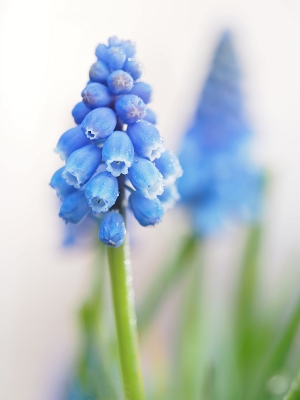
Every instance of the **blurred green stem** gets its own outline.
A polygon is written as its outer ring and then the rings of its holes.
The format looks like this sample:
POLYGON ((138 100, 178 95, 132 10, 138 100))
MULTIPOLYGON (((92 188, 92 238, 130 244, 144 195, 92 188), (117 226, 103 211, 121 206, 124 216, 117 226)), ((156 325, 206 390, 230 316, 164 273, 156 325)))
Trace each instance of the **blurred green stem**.
POLYGON ((130 261, 125 251, 125 244, 117 248, 107 248, 111 280, 112 293, 114 309, 119 355, 119 361, 123 385, 124 397, 127 400, 141 400, 145 399, 140 366, 137 338, 136 316, 135 315, 133 300, 132 278, 130 261))
POLYGON ((300 374, 299 374, 296 380, 293 384, 290 390, 284 398, 284 400, 300 400, 300 374))
POLYGON ((160 269, 158 274, 150 285, 149 289, 140 306, 138 312, 138 326, 141 334, 145 331, 151 322, 154 316, 171 286, 178 280, 182 272, 188 269, 197 247, 197 238, 192 234, 185 238, 175 253, 173 259, 160 269))

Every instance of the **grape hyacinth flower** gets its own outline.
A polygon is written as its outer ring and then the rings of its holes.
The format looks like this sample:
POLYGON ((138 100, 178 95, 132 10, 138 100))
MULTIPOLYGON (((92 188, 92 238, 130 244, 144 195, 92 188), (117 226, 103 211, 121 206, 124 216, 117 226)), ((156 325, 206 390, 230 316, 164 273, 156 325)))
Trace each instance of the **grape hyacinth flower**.
MULTIPOLYGON (((259 215, 262 184, 262 173, 251 164, 247 151, 247 145, 252 132, 244 112, 244 103, 241 88, 241 76, 232 41, 232 35, 226 31, 221 37, 213 59, 211 68, 204 86, 191 126, 183 140, 179 157, 184 173, 182 178, 178 182, 178 188, 182 203, 189 207, 191 213, 194 230, 197 235, 204 236, 215 233, 228 222, 235 220, 254 221, 259 215)), ((155 164, 162 170, 159 159, 155 164)))
MULTIPOLYGON (((59 198, 64 201, 60 215, 67 222, 77 223, 90 213, 97 215, 101 224, 105 221, 105 214, 114 210, 114 219, 116 213, 120 213, 119 219, 124 217, 124 208, 127 202, 139 222, 144 226, 153 225, 161 221, 164 212, 176 203, 178 192, 170 187, 183 174, 178 160, 171 152, 165 150, 164 142, 156 126, 156 115, 145 105, 151 100, 152 90, 150 85, 139 80, 142 75, 141 65, 135 58, 135 47, 133 43, 113 37, 109 39, 109 45, 99 44, 96 50, 97 61, 93 64, 89 72, 90 81, 82 91, 82 101, 77 103, 71 112, 77 126, 66 131, 59 139, 56 150, 66 163, 65 167, 56 172, 51 181, 51 185, 56 191, 59 198), (155 202, 159 215, 154 218, 141 217, 143 211, 139 205, 144 204, 146 216, 151 208, 149 200, 155 202), (79 210, 76 209, 74 201, 77 197, 80 202, 79 210), (136 198, 144 198, 138 205, 136 198), (85 199, 87 208, 81 208, 85 199), (76 190, 81 192, 77 195, 73 195, 76 190), (166 195, 162 196, 165 187, 166 195), (132 195, 134 200, 128 200, 132 195), (76 215, 72 216, 72 209, 76 215), (135 190, 139 196, 134 195, 135 190)), ((100 239, 107 245, 116 247, 122 244, 125 236, 123 226, 119 223, 120 239, 116 241, 101 239, 105 236, 99 234, 100 239)))
POLYGON ((136 338, 137 334, 132 301, 130 268, 124 242, 126 234, 125 217, 127 204, 141 226, 155 225, 161 221, 165 211, 171 208, 179 197, 174 187, 176 179, 182 174, 178 159, 171 153, 166 151, 164 142, 156 126, 156 114, 145 105, 151 101, 152 91, 151 86, 139 80, 142 75, 141 65, 135 58, 135 44, 112 36, 108 41, 108 45, 99 44, 95 52, 97 60, 89 70, 89 81, 81 93, 82 99, 71 111, 76 126, 64 133, 58 142, 56 150, 65 162, 65 166, 57 171, 51 179, 51 183, 62 203, 59 215, 67 223, 77 224, 91 216, 98 220, 99 229, 98 234, 100 241, 106 245, 110 270, 119 355, 119 361, 125 398, 133 400, 144 400, 143 386, 141 380, 136 338), (158 163, 160 156, 163 160, 158 163))

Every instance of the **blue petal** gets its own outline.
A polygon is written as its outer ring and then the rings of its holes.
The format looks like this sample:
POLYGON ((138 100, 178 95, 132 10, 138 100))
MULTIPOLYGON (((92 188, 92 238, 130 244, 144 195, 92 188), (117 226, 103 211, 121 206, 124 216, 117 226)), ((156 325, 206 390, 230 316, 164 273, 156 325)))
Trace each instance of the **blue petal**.
POLYGON ((83 99, 84 104, 91 109, 94 109, 100 107, 105 107, 111 104, 113 98, 108 88, 104 85, 100 83, 89 83, 82 92, 81 95, 83 99))
POLYGON ((76 188, 79 188, 86 183, 90 179, 97 169, 101 162, 102 154, 101 149, 95 146, 89 145, 77 150, 73 152, 70 156, 62 173, 62 177, 66 180, 67 184, 72 185, 76 188))
POLYGON ((131 94, 137 95, 139 97, 143 100, 145 104, 149 103, 151 101, 152 91, 152 87, 148 84, 144 82, 139 82, 135 83, 130 93, 131 94))
POLYGON ((96 49, 95 54, 98 59, 102 61, 107 62, 108 54, 108 47, 104 44, 99 44, 96 49))
POLYGON ((155 160, 154 163, 158 169, 161 173, 165 181, 168 185, 175 182, 177 178, 181 177, 183 173, 181 166, 178 159, 175 155, 175 154, 170 151, 166 150, 167 151, 163 152, 160 158, 155 160))
POLYGON ((60 200, 64 200, 69 194, 73 193, 76 189, 72 186, 68 185, 65 180, 61 175, 64 169, 64 167, 63 167, 56 171, 52 177, 50 182, 50 186, 56 191, 56 193, 60 200))
POLYGON ((80 126, 79 126, 72 128, 65 132, 60 138, 57 144, 55 151, 60 155, 61 159, 65 160, 66 161, 71 153, 80 148, 86 145, 90 142, 85 136, 82 132, 80 126))
POLYGON ((126 60, 126 55, 124 51, 121 46, 116 46, 118 47, 112 47, 108 49, 108 52, 107 61, 111 69, 116 70, 122 69, 126 60))
POLYGON ((111 134, 114 130, 117 123, 117 119, 114 111, 109 108, 105 107, 101 107, 94 110, 90 112, 82 122, 81 127, 82 131, 88 138, 92 140, 96 140, 105 138, 111 134))
POLYGON ((81 124, 81 123, 87 114, 91 111, 83 102, 80 102, 76 104, 72 111, 72 115, 76 124, 81 124))
POLYGON ((87 215, 90 210, 86 202, 84 192, 76 191, 65 198, 62 204, 60 211, 59 216, 64 219, 66 223, 70 222, 71 223, 76 224, 83 220, 83 218, 87 215))
POLYGON ((124 221, 123 217, 120 213, 113 211, 109 211, 111 212, 106 213, 101 223, 99 231, 99 239, 107 246, 116 248, 123 244, 125 238, 126 230, 124 221))
POLYGON ((130 139, 126 133, 121 131, 115 131, 107 138, 105 142, 102 150, 102 154, 103 160, 107 166, 106 170, 110 172, 113 176, 117 177, 121 174, 128 174, 128 169, 132 164, 134 157, 134 151, 132 143, 130 139))
POLYGON ((115 107, 117 113, 123 122, 127 124, 131 124, 141 119, 145 116, 146 112, 146 107, 143 101, 137 96, 129 94, 130 95, 124 95, 119 98, 116 102, 115 107))
POLYGON ((176 203, 180 198, 176 185, 172 184, 174 185, 165 186, 164 191, 158 198, 160 201, 162 205, 165 212, 173 208, 176 203))
POLYGON ((121 46, 126 55, 127 58, 133 58, 136 52, 136 48, 135 43, 129 40, 126 40, 121 42, 121 46))
POLYGON ((115 95, 119 95, 129 93, 133 86, 133 80, 131 76, 127 73, 122 70, 118 70, 113 72, 108 76, 107 80, 108 86, 111 92, 115 95))
POLYGON ((106 212, 114 205, 119 194, 118 186, 118 182, 117 178, 113 177, 110 173, 105 171, 98 174, 91 179, 87 184, 85 188, 85 193, 88 204, 92 209, 94 213, 106 212))
POLYGON ((121 41, 116 35, 108 38, 108 43, 110 47, 119 46, 121 43, 121 41))
POLYGON ((157 223, 161 222, 162 218, 164 214, 163 206, 158 199, 150 200, 146 198, 140 194, 135 192, 130 195, 129 199, 129 203, 135 217, 142 226, 156 225, 157 223))
POLYGON ((155 165, 148 160, 139 157, 135 157, 132 165, 128 171, 128 177, 135 188, 139 192, 145 197, 149 199, 155 199, 159 195, 163 193, 164 187, 164 183, 163 178, 161 174, 155 166, 155 165))
POLYGON ((127 129, 127 132, 134 146, 136 154, 142 157, 149 158, 152 162, 155 158, 159 158, 164 150, 164 144, 159 132, 155 126, 149 122, 143 120, 130 124, 127 129))
POLYGON ((133 59, 129 60, 127 60, 123 68, 124 70, 125 71, 129 73, 132 76, 133 80, 136 80, 140 78, 142 74, 142 64, 137 61, 133 59))
POLYGON ((157 123, 157 119, 156 115, 151 109, 147 108, 145 117, 142 119, 149 122, 153 124, 156 124, 157 123))
POLYGON ((91 80, 91 81, 101 83, 106 83, 106 81, 110 73, 108 66, 102 61, 98 60, 97 62, 92 65, 89 72, 89 76, 91 80))

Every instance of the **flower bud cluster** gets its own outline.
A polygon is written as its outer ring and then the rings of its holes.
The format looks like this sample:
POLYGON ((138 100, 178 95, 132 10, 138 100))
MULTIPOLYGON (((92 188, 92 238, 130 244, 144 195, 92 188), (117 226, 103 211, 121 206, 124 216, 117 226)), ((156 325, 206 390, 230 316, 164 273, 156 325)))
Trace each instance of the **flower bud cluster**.
POLYGON ((241 77, 230 32, 225 32, 222 36, 216 50, 211 67, 198 104, 193 121, 183 140, 179 157, 184 173, 182 178, 178 182, 178 189, 181 197, 182 203, 188 206, 195 232, 201 236, 205 236, 216 232, 226 223, 235 219, 247 221, 256 219, 259 214, 262 184, 262 173, 252 165, 248 153, 249 142, 252 132, 244 112, 244 103, 241 88, 241 77))
POLYGON ((108 45, 99 44, 96 49, 97 60, 89 70, 89 81, 81 93, 82 99, 72 110, 72 115, 77 126, 66 131, 59 139, 56 150, 66 164, 53 175, 50 185, 54 188, 62 203, 59 215, 67 223, 78 224, 91 212, 101 220, 99 232, 99 239, 108 246, 117 247, 123 243, 126 231, 122 213, 127 201, 126 189, 129 194, 128 203, 136 219, 143 226, 154 225, 161 221, 164 212, 174 205, 179 196, 175 184, 176 179, 182 175, 182 169, 176 156, 165 149, 164 142, 156 126, 156 115, 147 106, 151 99, 152 87, 141 80, 142 72, 141 64, 135 59, 135 45, 130 41, 124 41, 112 36, 108 41, 108 45))

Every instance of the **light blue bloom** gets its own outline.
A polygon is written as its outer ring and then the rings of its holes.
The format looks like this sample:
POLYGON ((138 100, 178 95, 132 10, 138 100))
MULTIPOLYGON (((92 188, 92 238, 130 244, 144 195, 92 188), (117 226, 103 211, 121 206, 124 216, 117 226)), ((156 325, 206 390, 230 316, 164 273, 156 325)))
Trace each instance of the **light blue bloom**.
POLYGON ((149 122, 153 124, 156 124, 157 123, 157 119, 156 115, 151 109, 147 108, 146 110, 146 114, 144 118, 142 119, 149 122))
POLYGON ((131 124, 127 127, 127 132, 134 146, 136 154, 141 157, 149 158, 151 162, 156 158, 160 157, 162 152, 165 150, 163 141, 157 129, 154 125, 146 121, 142 120, 131 124))
POLYGON ((87 184, 85 188, 85 195, 89 206, 91 207, 93 212, 97 214, 101 212, 105 212, 109 210, 115 203, 119 195, 118 184, 118 180, 108 172, 105 171, 98 174, 91 179, 87 184))
POLYGON ((110 73, 109 69, 105 62, 99 60, 91 66, 89 73, 90 80, 94 82, 102 83, 106 83, 108 77, 110 73))
POLYGON ((117 100, 115 105, 116 111, 121 120, 126 124, 131 124, 141 119, 145 116, 146 112, 146 107, 143 101, 138 96, 129 94, 122 96, 117 100))
POLYGON ((173 152, 166 150, 166 151, 162 153, 161 157, 155 160, 154 163, 158 169, 161 173, 165 181, 166 185, 168 185, 174 183, 177 179, 178 178, 182 176, 183 172, 181 166, 177 157, 173 152))
POLYGON ((116 248, 123 244, 125 237, 126 231, 124 219, 122 215, 118 212, 114 211, 109 211, 111 212, 106 213, 101 223, 99 231, 99 239, 105 244, 110 247, 114 247, 116 248))
POLYGON ((151 101, 152 91, 152 87, 148 84, 144 82, 139 82, 135 83, 130 93, 136 95, 142 99, 145 104, 147 104, 151 101))
POLYGON ((84 104, 91 109, 94 109, 100 107, 105 107, 110 105, 112 101, 113 97, 108 88, 104 85, 100 83, 89 83, 83 90, 81 94, 84 104))
POLYGON ((117 123, 117 119, 115 114, 112 109, 106 107, 102 107, 94 110, 89 113, 84 119, 81 124, 81 128, 85 136, 91 140, 96 140, 105 138, 111 134, 114 130, 117 123))
POLYGON ((89 212, 90 210, 86 202, 84 192, 76 191, 65 198, 61 206, 59 216, 64 219, 65 223, 71 223, 76 224, 83 220, 89 212))
POLYGON ((128 176, 130 181, 136 190, 145 197, 149 199, 155 199, 159 195, 163 193, 164 187, 164 183, 163 178, 161 174, 155 166, 155 165, 148 160, 140 157, 135 157, 132 165, 128 171, 128 176))
POLYGON ((124 66, 124 71, 128 72, 132 77, 135 80, 139 79, 142 75, 142 64, 137 61, 133 59, 129 59, 131 60, 127 60, 124 66))
POLYGON ((196 234, 204 236, 213 234, 227 224, 235 220, 242 221, 253 221, 259 217, 262 192, 262 174, 254 167, 249 159, 248 151, 249 139, 252 131, 245 115, 243 98, 241 88, 241 75, 233 47, 231 34, 227 32, 222 35, 213 58, 212 64, 199 101, 192 124, 188 130, 182 144, 179 157, 184 173, 177 183, 182 203, 188 206, 190 212, 193 228, 196 234))
POLYGON ((117 177, 122 174, 126 175, 128 172, 128 168, 132 165, 134 157, 134 149, 131 141, 129 137, 125 132, 119 131, 115 131, 107 138, 103 146, 102 153, 103 160, 107 166, 106 168, 113 176, 117 177))
POLYGON ((130 195, 129 199, 129 203, 135 217, 142 226, 156 225, 157 223, 161 222, 164 212, 163 207, 161 203, 157 198, 153 200, 148 199, 143 196, 137 192, 135 192, 130 195))
POLYGON ((122 70, 118 70, 113 72, 108 76, 107 81, 108 86, 111 92, 116 95, 126 94, 127 93, 132 89, 133 85, 133 78, 127 73, 122 70))
POLYGON ((87 182, 93 175, 97 169, 100 164, 102 156, 102 152, 100 148, 95 146, 89 145, 81 148, 73 152, 70 156, 62 173, 62 177, 66 180, 67 184, 72 185, 78 189, 87 182))
MULTIPOLYGON (((82 92, 83 101, 77 104, 73 109, 72 114, 76 123, 81 125, 66 132, 58 143, 57 150, 66 162, 65 167, 55 173, 51 180, 51 184, 63 202, 60 215, 69 222, 78 223, 87 213, 93 217, 96 224, 102 219, 99 237, 106 245, 116 247, 122 244, 125 236, 125 226, 123 218, 127 190, 131 193, 129 202, 135 216, 143 226, 154 225, 161 221, 165 210, 171 208, 178 197, 175 186, 167 186, 164 194, 164 174, 168 182, 174 182, 181 172, 176 157, 169 155, 168 160, 164 162, 165 154, 157 168, 151 161, 158 159, 165 150, 163 140, 155 126, 156 117, 153 111, 146 108, 145 102, 149 103, 152 92, 151 86, 144 82, 136 82, 142 75, 141 65, 135 58, 135 44, 130 41, 124 41, 115 36, 108 39, 108 45, 98 44, 95 54, 98 60, 91 67, 89 73, 90 80, 82 92), (161 202, 156 198, 161 195, 161 202)), ((226 192, 224 186, 224 198, 226 192)))
POLYGON ((72 193, 76 190, 74 187, 67 184, 65 179, 61 176, 64 169, 64 167, 63 167, 56 171, 52 177, 50 182, 50 186, 55 190, 57 195, 60 200, 64 200, 68 195, 72 193))
POLYGON ((87 114, 91 111, 83 102, 80 102, 76 104, 72 111, 72 115, 76 124, 81 124, 81 123, 87 114))
POLYGON ((160 201, 162 205, 165 212, 173 208, 176 203, 180 198, 177 188, 176 184, 172 184, 164 187, 164 190, 162 194, 157 197, 160 201))
POLYGON ((114 70, 118 70, 123 68, 125 62, 127 57, 122 47, 120 46, 113 46, 108 49, 107 61, 110 68, 114 70))
POLYGON ((66 131, 60 138, 58 142, 55 150, 60 156, 62 160, 66 161, 72 152, 90 143, 89 142, 89 141, 82 132, 80 126, 77 126, 66 131))

